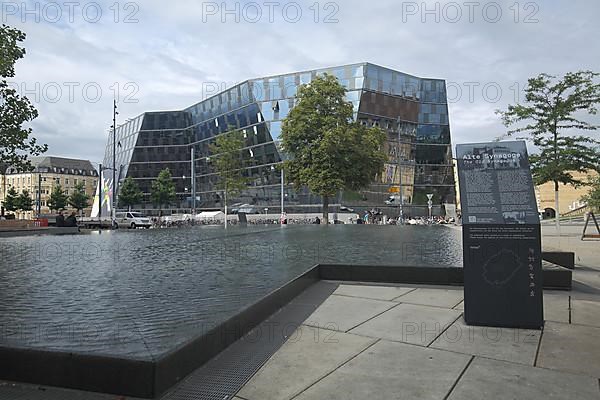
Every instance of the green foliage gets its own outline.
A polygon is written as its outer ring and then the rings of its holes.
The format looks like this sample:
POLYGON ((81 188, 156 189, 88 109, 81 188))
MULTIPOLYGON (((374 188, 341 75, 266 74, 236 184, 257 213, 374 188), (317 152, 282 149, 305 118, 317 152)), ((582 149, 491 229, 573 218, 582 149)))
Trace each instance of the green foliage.
POLYGON ((123 183, 120 189, 118 197, 119 207, 126 207, 129 209, 133 206, 142 202, 143 194, 136 183, 131 177, 127 177, 123 183))
POLYGON ((582 115, 595 115, 600 101, 600 85, 594 81, 600 74, 589 71, 582 71, 573 73, 568 73, 561 79, 545 74, 529 79, 526 89, 525 104, 510 105, 507 111, 497 111, 507 127, 518 126, 508 131, 508 135, 523 134, 539 149, 539 153, 531 156, 532 169, 536 185, 554 181, 557 192, 559 183, 578 186, 585 183, 573 176, 572 172, 585 172, 598 169, 600 154, 597 147, 599 143, 594 137, 583 135, 575 135, 574 131, 595 131, 599 127, 580 119, 582 115))
POLYGON ((68 204, 73 208, 79 211, 89 206, 89 202, 91 197, 85 192, 85 188, 82 182, 75 185, 73 193, 69 196, 68 200, 68 204))
POLYGON ((176 196, 175 184, 172 179, 172 176, 169 169, 165 167, 159 174, 156 180, 152 184, 152 189, 151 196, 152 202, 162 210, 162 206, 167 205, 171 202, 175 200, 176 196))
POLYGON ((306 186, 313 192, 323 197, 323 218, 327 222, 327 210, 329 198, 341 190, 357 191, 367 186, 383 169, 386 156, 383 150, 383 145, 386 139, 385 133, 378 128, 368 128, 353 121, 353 105, 345 100, 346 90, 334 76, 325 74, 316 78, 308 85, 300 86, 297 96, 298 103, 283 122, 281 139, 284 150, 293 158, 285 163, 288 179, 298 188, 306 186))
POLYGON ((34 210, 33 209, 33 200, 28 190, 23 190, 22 192, 17 199, 18 209, 25 212, 34 210))
POLYGON ((215 143, 210 145, 210 150, 212 155, 211 161, 215 171, 219 177, 217 188, 224 191, 228 197, 236 194, 242 191, 246 186, 247 180, 243 175, 243 169, 245 165, 245 159, 243 149, 245 146, 245 141, 242 132, 233 130, 217 137, 215 143))
POLYGON ((6 211, 13 212, 17 211, 19 208, 19 202, 18 200, 19 196, 17 192, 14 187, 10 187, 7 192, 5 196, 4 203, 4 207, 6 211))
POLYGON ((581 199, 586 202, 594 212, 600 212, 600 175, 589 178, 588 183, 590 187, 590 191, 581 199))
POLYGON ((57 210, 64 209, 67 205, 68 200, 68 196, 64 192, 60 184, 56 184, 53 188, 49 198, 47 204, 50 210, 57 210))
POLYGON ((47 149, 47 145, 38 145, 36 139, 30 136, 32 132, 32 128, 23 128, 22 125, 35 119, 38 115, 37 111, 27 98, 19 96, 15 89, 10 87, 6 79, 15 77, 14 63, 25 55, 25 49, 19 46, 19 42, 25 41, 25 34, 17 29, 11 28, 4 24, 0 28, 0 100, 0 133, 0 162, 13 166, 20 170, 31 170, 31 165, 28 159, 28 155, 38 155, 44 153, 47 149))

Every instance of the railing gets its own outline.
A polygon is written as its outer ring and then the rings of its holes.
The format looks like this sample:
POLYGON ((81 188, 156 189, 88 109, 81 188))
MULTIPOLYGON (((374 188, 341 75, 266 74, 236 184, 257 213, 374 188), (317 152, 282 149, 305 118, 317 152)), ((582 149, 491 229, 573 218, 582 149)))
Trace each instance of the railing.
POLYGON ((576 217, 583 216, 587 213, 591 211, 590 207, 588 205, 584 205, 584 206, 569 211, 564 213, 561 217, 576 217))

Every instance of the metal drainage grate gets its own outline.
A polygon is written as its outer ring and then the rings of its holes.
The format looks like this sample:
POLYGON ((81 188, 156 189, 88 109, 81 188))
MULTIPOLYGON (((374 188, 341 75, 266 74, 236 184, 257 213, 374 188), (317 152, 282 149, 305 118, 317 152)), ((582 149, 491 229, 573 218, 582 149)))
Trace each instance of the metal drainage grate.
POLYGON ((314 284, 244 337, 236 342, 206 364, 195 371, 160 400, 220 400, 231 399, 265 363, 286 341, 286 335, 290 335, 298 327, 315 311, 317 307, 334 292, 338 285, 321 281, 314 284))

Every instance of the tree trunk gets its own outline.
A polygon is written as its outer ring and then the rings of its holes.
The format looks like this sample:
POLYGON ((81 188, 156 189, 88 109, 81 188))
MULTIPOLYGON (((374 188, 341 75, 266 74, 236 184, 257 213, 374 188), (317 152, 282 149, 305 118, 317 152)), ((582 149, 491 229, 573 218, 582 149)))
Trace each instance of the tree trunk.
POLYGON ((322 223, 325 224, 329 224, 328 216, 329 198, 327 195, 324 195, 323 198, 323 211, 322 209, 323 215, 323 219, 322 223))
POLYGON ((554 181, 555 189, 555 217, 556 217, 555 221, 557 234, 560 235, 560 221, 559 200, 559 183, 558 181, 554 181))

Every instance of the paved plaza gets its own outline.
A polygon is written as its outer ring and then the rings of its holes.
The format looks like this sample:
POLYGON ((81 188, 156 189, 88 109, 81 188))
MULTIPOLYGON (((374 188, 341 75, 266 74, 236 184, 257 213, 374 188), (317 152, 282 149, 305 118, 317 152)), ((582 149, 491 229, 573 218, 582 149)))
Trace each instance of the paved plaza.
POLYGON ((485 398, 554 399, 600 399, 600 299, 569 302, 570 292, 546 292, 546 326, 544 331, 473 327, 464 324, 462 312, 462 288, 397 287, 354 284, 340 284, 336 291, 317 309, 237 395, 238 400, 333 399, 480 399, 485 398))
POLYGON ((544 226, 544 250, 576 251, 576 268, 573 275, 573 291, 544 291, 545 327, 543 331, 474 327, 465 325, 463 317, 463 288, 429 287, 339 283, 338 288, 304 323, 288 341, 237 394, 237 400, 390 399, 600 399, 600 241, 580 241, 581 226, 564 226, 558 236, 553 226, 544 226))

